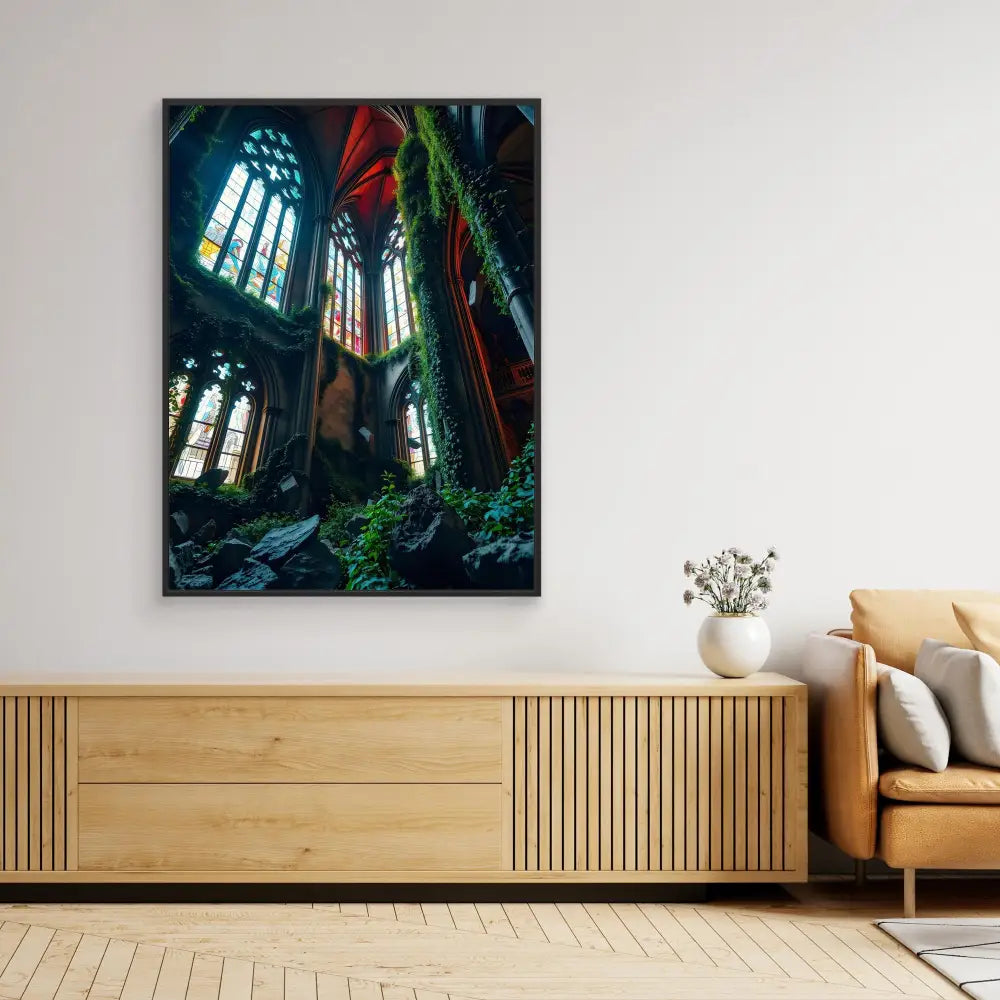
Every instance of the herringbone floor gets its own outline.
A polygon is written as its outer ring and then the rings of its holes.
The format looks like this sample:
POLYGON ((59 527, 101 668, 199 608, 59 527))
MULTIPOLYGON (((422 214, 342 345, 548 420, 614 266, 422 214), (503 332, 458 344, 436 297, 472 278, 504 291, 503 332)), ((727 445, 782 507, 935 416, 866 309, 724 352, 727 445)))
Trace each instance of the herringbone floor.
POLYGON ((870 924, 872 917, 894 912, 892 902, 816 899, 695 905, 614 903, 504 904, 76 905, 0 905, 0 998, 7 1000, 442 1000, 688 1000, 710 1000, 716 997, 863 1000, 962 996, 956 989, 870 924))

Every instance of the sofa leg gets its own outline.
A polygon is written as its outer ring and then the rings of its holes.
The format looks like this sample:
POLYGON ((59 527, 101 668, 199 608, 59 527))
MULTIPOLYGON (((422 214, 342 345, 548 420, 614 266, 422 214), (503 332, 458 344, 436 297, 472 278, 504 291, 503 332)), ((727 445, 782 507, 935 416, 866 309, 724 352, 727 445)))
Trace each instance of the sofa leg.
POLYGON ((855 883, 859 888, 865 885, 867 881, 866 861, 863 859, 855 859, 854 865, 855 871, 855 883))
POLYGON ((906 868, 903 872, 903 900, 904 918, 914 918, 916 914, 916 872, 914 868, 906 868))

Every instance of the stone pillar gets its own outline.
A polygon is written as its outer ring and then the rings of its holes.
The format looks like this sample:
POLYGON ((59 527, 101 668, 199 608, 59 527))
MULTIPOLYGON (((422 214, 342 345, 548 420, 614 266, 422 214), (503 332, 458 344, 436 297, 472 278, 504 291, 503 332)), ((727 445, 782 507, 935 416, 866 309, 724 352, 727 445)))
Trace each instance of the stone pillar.
POLYGON ((408 460, 403 437, 402 423, 399 418, 390 416, 384 422, 385 443, 387 447, 385 457, 394 458, 406 464, 408 460))
POLYGON ((264 463, 270 455, 274 447, 274 429, 277 419, 283 411, 281 407, 271 405, 264 408, 261 421, 260 436, 260 444, 258 450, 258 467, 264 463))
POLYGON ((523 250, 510 216, 514 211, 511 205, 505 204, 504 214, 495 223, 497 242, 497 269, 503 288, 505 301, 530 359, 534 362, 534 303, 533 270, 523 250))
MULTIPOLYGON (((519 332, 529 358, 534 362, 534 269, 516 232, 522 223, 509 197, 504 196, 502 209, 498 216, 489 223, 496 241, 495 265, 502 288, 504 301, 519 332)), ((457 155, 470 170, 479 171, 490 164, 483 164, 475 152, 475 139, 468 131, 468 123, 452 114, 452 123, 458 133, 457 155)), ((471 229, 485 229, 483 218, 466 219, 471 229)))

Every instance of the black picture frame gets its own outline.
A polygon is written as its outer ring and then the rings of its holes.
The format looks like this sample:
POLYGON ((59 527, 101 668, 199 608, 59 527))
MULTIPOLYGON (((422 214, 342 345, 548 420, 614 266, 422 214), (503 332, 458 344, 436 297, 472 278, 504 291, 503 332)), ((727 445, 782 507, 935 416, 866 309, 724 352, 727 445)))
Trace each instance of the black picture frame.
POLYGON ((163 98, 162 105, 162 352, 160 375, 162 502, 162 596, 188 598, 281 597, 356 597, 361 598, 464 597, 540 597, 542 593, 542 461, 543 447, 541 409, 542 387, 542 211, 542 161, 541 98, 380 98, 367 99, 277 98, 163 98), (179 107, 204 106, 316 107, 365 105, 498 106, 518 106, 532 110, 534 173, 533 183, 534 251, 533 283, 535 344, 534 355, 535 521, 534 526, 534 579, 532 588, 515 590, 463 589, 317 590, 279 589, 235 591, 179 589, 169 587, 170 497, 168 386, 171 316, 170 301, 171 260, 170 255, 170 191, 171 177, 170 134, 172 109, 179 107))

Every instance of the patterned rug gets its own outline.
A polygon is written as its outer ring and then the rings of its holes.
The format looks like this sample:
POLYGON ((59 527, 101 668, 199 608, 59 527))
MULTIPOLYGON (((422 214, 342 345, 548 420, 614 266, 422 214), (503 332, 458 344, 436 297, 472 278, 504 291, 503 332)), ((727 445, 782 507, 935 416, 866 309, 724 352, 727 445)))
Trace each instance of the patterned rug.
POLYGON ((941 973, 976 1000, 1000 1000, 1000 921, 988 919, 954 918, 950 919, 891 919, 876 921, 876 925, 894 938, 918 957, 941 973))

